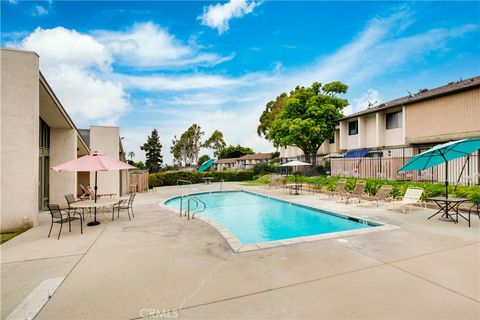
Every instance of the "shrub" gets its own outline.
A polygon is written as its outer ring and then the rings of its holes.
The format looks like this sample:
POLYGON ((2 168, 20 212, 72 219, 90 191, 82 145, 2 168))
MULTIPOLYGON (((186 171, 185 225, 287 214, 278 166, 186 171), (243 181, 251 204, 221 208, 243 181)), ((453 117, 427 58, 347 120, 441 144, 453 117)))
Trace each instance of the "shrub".
POLYGON ((275 165, 267 163, 258 163, 254 165, 253 170, 253 174, 257 176, 259 175, 263 175, 277 172, 277 168, 275 165))
POLYGON ((165 172, 154 173, 149 175, 149 187, 152 188, 162 186, 170 186, 177 185, 177 180, 185 180, 189 181, 193 183, 199 183, 203 182, 203 177, 212 177, 216 180, 233 181, 248 181, 253 180, 253 171, 225 171, 221 172, 213 171, 209 171, 201 173, 194 171, 169 171, 165 172))

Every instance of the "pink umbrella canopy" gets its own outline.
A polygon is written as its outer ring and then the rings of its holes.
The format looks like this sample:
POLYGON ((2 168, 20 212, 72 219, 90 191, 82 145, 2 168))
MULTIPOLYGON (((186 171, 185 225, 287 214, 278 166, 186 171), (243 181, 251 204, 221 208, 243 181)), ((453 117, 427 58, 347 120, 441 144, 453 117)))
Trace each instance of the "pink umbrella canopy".
POLYGON ((97 152, 93 152, 88 155, 72 160, 56 166, 52 167, 52 169, 58 172, 78 172, 103 171, 120 170, 133 169, 134 167, 128 164, 112 158, 104 154, 97 152))
MULTIPOLYGON (((88 172, 95 171, 94 201, 97 202, 97 172, 101 171, 124 170, 134 168, 133 166, 112 158, 104 154, 95 151, 89 154, 84 156, 64 163, 51 168, 58 172, 88 172)), ((94 213, 94 221, 87 224, 90 226, 94 226, 100 224, 96 219, 96 214, 97 208, 95 206, 94 213)))

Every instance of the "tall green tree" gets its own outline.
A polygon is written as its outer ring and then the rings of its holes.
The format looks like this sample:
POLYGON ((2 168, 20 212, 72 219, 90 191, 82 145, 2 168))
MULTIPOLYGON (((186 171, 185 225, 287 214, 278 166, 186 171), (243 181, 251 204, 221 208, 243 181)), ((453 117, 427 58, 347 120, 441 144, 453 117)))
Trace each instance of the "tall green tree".
POLYGON ((317 151, 323 142, 333 136, 335 128, 340 118, 343 116, 342 109, 348 105, 348 100, 336 96, 339 94, 345 94, 348 90, 348 86, 338 81, 322 85, 317 82, 313 83, 311 87, 296 87, 285 100, 282 110, 276 115, 268 130, 267 138, 272 141, 275 146, 296 146, 302 150, 307 161, 315 164, 317 151))
POLYGON ((219 159, 230 158, 238 158, 247 154, 253 154, 254 152, 251 148, 245 147, 239 146, 241 145, 237 145, 235 146, 231 145, 229 146, 224 148, 219 151, 218 156, 219 159))
POLYGON ((158 131, 155 129, 153 129, 151 134, 147 138, 147 142, 140 147, 141 150, 145 151, 146 160, 145 165, 146 169, 151 173, 158 172, 162 165, 163 161, 163 157, 161 154, 162 145, 159 138, 158 131))
POLYGON ((185 158, 184 157, 184 149, 183 145, 180 140, 181 139, 178 139, 176 135, 172 140, 172 144, 170 148, 170 153, 172 154, 173 158, 173 165, 177 165, 182 166, 184 162, 185 158))
POLYGON ((180 164, 184 164, 186 166, 190 165, 194 163, 198 163, 198 159, 200 150, 202 146, 201 139, 204 134, 200 126, 196 124, 192 124, 186 131, 182 133, 179 139, 175 137, 172 143, 171 152, 174 156, 174 159, 180 159, 180 164))
POLYGON ((223 133, 218 130, 215 130, 209 138, 203 143, 203 147, 215 150, 214 154, 217 158, 220 150, 226 147, 226 142, 225 144, 223 133))
POLYGON ((281 93, 276 99, 271 101, 267 103, 265 108, 261 115, 259 121, 261 122, 257 128, 257 134, 260 136, 268 137, 268 133, 271 126, 276 117, 283 109, 285 102, 288 97, 287 93, 281 93))

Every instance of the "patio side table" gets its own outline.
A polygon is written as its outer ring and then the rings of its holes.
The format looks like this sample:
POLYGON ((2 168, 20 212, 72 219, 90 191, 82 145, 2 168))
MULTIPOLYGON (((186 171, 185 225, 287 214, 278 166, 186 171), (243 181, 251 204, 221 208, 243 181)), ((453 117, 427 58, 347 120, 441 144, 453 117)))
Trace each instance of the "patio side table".
MULTIPOLYGON (((441 217, 446 219, 446 221, 450 221, 458 223, 458 214, 459 216, 458 208, 461 204, 468 201, 470 199, 466 198, 444 197, 432 197, 425 199, 435 202, 439 208, 437 212, 428 218, 429 219, 435 216, 440 213, 443 213, 441 217), (456 220, 449 212, 453 211, 456 216, 456 220)), ((460 214, 464 218, 464 217, 460 214)))

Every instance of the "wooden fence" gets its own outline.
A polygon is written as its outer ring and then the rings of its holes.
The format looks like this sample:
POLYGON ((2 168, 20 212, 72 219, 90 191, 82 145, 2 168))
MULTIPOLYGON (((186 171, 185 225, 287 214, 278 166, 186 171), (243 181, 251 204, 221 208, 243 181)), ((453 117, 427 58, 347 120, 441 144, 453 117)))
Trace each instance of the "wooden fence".
POLYGON ((129 185, 128 187, 129 193, 136 192, 140 193, 144 192, 148 192, 148 175, 149 177, 148 171, 140 170, 137 170, 133 171, 129 171, 128 178, 129 185))

